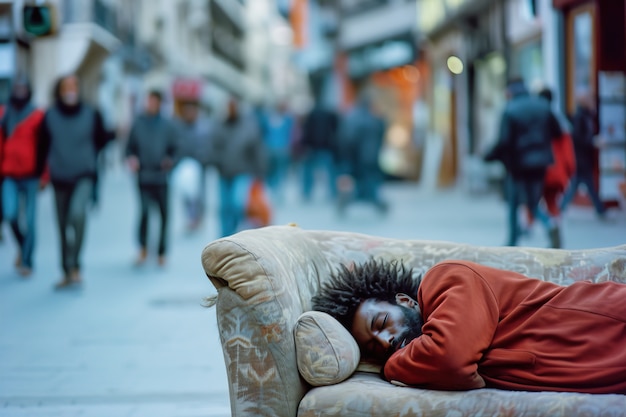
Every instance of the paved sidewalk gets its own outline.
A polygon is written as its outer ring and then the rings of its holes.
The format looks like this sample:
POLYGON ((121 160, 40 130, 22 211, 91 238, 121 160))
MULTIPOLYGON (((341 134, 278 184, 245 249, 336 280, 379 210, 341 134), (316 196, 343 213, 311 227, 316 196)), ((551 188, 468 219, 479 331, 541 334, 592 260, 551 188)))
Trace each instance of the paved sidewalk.
MULTIPOLYGON (((227 381, 214 312, 201 306, 203 297, 215 293, 201 268, 200 253, 205 244, 218 236, 215 202, 211 204, 209 218, 202 231, 191 235, 184 232, 180 203, 175 192, 172 198, 171 250, 168 265, 161 270, 153 259, 141 269, 132 266, 136 248, 134 242, 137 203, 132 180, 122 171, 107 174, 103 185, 101 206, 90 214, 84 260, 84 289, 57 293, 51 287, 59 279, 58 250, 51 189, 41 195, 38 216, 38 237, 35 274, 27 280, 18 278, 12 267, 15 249, 5 225, 5 242, 0 246, 0 413, 2 417, 102 416, 139 417, 220 417, 230 415, 227 381)), ((288 191, 286 203, 275 210, 275 224, 294 222, 304 228, 347 230, 398 238, 446 240, 483 245, 500 245, 506 239, 505 204, 494 195, 470 196, 461 189, 434 192, 404 182, 387 185, 383 193, 392 205, 389 214, 382 218, 373 208, 357 205, 349 208, 346 218, 340 219, 319 193, 313 203, 300 203, 294 184, 288 191)), ((626 218, 623 212, 613 211, 611 222, 598 222, 589 208, 572 207, 564 219, 564 243, 567 248, 577 249, 616 245, 624 242, 626 218)), ((521 244, 546 247, 549 240, 538 224, 531 236, 521 244)), ((209 183, 211 198, 215 195, 215 177, 209 183)))

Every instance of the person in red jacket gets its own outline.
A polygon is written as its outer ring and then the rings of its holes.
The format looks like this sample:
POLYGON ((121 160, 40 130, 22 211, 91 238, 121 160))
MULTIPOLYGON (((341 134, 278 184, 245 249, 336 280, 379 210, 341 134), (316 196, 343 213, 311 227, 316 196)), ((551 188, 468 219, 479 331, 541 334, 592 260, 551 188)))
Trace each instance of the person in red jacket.
POLYGON ((0 176, 4 177, 2 193, 2 207, 4 218, 10 225, 19 247, 19 251, 15 264, 20 275, 27 276, 31 274, 33 266, 33 254, 35 243, 35 233, 36 203, 38 190, 45 182, 41 178, 45 168, 38 161, 37 155, 39 145, 37 133, 42 122, 44 113, 31 104, 31 88, 26 78, 20 76, 13 82, 10 100, 0 124, 0 176), (21 200, 25 201, 23 205, 19 204, 21 200), (24 222, 19 221, 23 218, 24 222))
POLYGON ((512 390, 626 394, 626 308, 626 285, 614 282, 578 282, 565 286, 530 278, 515 272, 493 268, 467 261, 444 261, 429 269, 420 280, 414 279, 411 271, 401 263, 372 260, 352 268, 344 267, 327 282, 313 298, 313 309, 330 314, 349 330, 356 340, 364 356, 382 362, 384 378, 398 384, 438 390, 468 390, 486 387, 512 390))

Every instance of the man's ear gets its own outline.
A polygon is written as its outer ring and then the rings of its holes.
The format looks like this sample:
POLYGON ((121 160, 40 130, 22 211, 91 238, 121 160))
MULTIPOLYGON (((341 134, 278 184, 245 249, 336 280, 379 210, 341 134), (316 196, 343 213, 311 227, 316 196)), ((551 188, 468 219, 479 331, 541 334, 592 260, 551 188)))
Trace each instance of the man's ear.
POLYGON ((416 300, 404 293, 397 293, 395 298, 397 304, 411 309, 415 308, 418 304, 416 300))

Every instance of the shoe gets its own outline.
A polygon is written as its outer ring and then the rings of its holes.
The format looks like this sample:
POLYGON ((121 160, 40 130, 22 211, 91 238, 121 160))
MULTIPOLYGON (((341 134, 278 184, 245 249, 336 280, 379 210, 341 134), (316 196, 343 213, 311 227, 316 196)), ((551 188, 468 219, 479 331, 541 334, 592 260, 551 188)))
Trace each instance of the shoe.
POLYGON ((158 265, 162 267, 165 266, 166 262, 166 258, 165 255, 159 255, 158 258, 157 263, 158 261, 158 265))
POLYGON ((379 200, 379 201, 376 202, 376 207, 379 212, 381 215, 385 215, 387 214, 389 210, 389 206, 387 202, 379 200))
POLYGON ((70 280, 72 284, 82 284, 82 277, 78 268, 74 269, 73 269, 70 275, 70 280))
POLYGON ((137 258, 134 263, 135 266, 139 266, 144 264, 146 262, 147 258, 147 250, 146 248, 142 248, 137 258))
POLYGON ((14 262, 14 266, 19 269, 22 265, 22 259, 21 252, 18 251, 18 253, 14 262))
POLYGON ((55 290, 61 290, 66 289, 71 287, 73 283, 69 275, 66 275, 54 286, 55 290))
POLYGON ((21 266, 17 268, 17 272, 21 277, 25 278, 29 277, 32 273, 32 268, 23 266, 21 266))
POLYGON ((560 233, 560 229, 557 225, 549 230, 549 236, 551 247, 551 248, 560 249, 562 245, 560 233))

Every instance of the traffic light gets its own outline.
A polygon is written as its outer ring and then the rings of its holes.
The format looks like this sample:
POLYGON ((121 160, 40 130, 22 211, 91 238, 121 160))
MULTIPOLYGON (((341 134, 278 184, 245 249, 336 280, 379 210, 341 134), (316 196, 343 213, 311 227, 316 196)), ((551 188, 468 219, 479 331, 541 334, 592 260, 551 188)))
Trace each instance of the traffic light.
POLYGON ((56 18, 54 6, 46 3, 42 5, 25 5, 23 9, 23 25, 26 32, 36 36, 44 36, 53 34, 56 28, 56 18))

